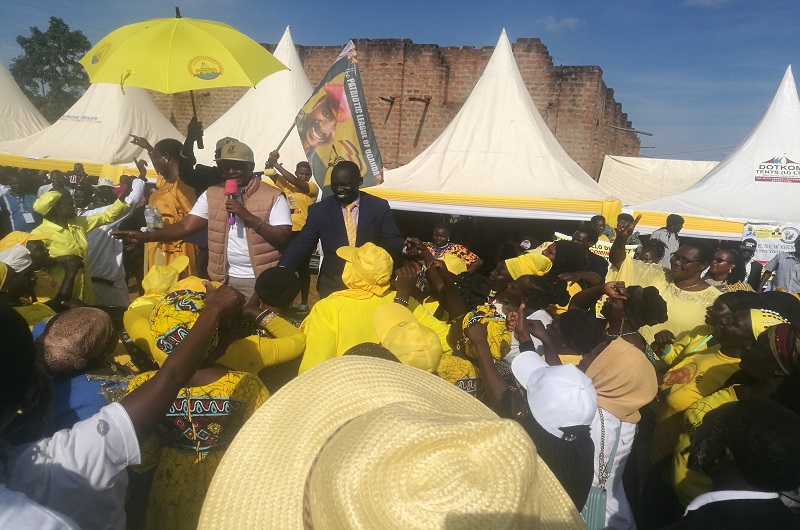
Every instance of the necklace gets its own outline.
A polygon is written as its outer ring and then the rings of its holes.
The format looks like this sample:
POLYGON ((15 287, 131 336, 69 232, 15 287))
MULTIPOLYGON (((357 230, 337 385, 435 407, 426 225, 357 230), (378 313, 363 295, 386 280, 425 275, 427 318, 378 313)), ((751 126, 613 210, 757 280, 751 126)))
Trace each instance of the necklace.
POLYGON ((701 279, 701 280, 691 285, 684 287, 677 286, 677 285, 673 279, 673 283, 678 289, 683 290, 687 290, 693 287, 695 287, 702 284, 707 282, 703 279, 701 279))
POLYGON ((607 332, 606 333, 607 336, 616 338, 638 334, 638 329, 637 331, 633 331, 624 333, 614 334, 607 332))
POLYGON ((620 337, 629 336, 634 335, 639 333, 637 329, 633 331, 624 333, 622 331, 624 324, 627 319, 626 317, 623 317, 620 323, 619 330, 618 334, 613 334, 606 331, 606 335, 609 337, 619 338, 620 337))

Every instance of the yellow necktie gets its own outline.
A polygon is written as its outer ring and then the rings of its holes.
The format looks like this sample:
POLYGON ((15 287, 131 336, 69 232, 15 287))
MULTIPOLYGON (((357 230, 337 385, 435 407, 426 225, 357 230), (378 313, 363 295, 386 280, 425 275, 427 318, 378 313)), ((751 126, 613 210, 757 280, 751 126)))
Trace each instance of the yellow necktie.
POLYGON ((344 220, 349 246, 355 246, 356 242, 356 227, 355 220, 352 214, 352 211, 356 204, 351 203, 345 207, 346 211, 344 218, 344 220))

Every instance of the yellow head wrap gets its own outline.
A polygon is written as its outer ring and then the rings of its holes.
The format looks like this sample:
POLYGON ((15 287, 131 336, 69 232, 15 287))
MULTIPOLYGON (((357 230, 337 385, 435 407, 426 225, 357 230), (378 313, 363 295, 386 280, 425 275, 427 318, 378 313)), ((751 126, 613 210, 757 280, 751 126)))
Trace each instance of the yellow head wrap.
POLYGON ((333 293, 337 296, 342 296, 359 299, 367 299, 373 296, 382 296, 390 290, 390 279, 393 267, 393 260, 386 250, 372 243, 367 243, 359 247, 340 247, 337 251, 337 255, 346 261, 342 275, 342 280, 348 290, 333 293))
POLYGON ((57 191, 50 191, 45 193, 36 200, 33 205, 33 210, 43 216, 46 216, 61 198, 61 193, 57 191))
POLYGON ((511 277, 515 280, 524 275, 531 275, 542 276, 548 273, 552 267, 552 263, 550 259, 543 255, 539 254, 527 253, 515 258, 508 259, 504 262, 508 270, 511 277))
POLYGON ((7 277, 8 272, 8 268, 6 264, 1 262, 0 263, 0 287, 1 289, 4 285, 7 277))
POLYGON ((754 338, 757 339, 767 328, 784 323, 789 323, 780 314, 774 311, 766 309, 750 309, 751 316, 752 328, 754 338))

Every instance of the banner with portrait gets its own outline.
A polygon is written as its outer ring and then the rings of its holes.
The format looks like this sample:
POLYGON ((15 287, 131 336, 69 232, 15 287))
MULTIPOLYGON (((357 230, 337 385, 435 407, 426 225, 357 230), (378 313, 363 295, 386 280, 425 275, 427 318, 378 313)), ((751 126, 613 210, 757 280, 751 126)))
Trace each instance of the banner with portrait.
POLYGON ((771 260, 775 255, 785 252, 795 252, 795 243, 800 235, 800 225, 787 223, 777 224, 767 224, 745 223, 743 227, 743 235, 742 240, 755 240, 757 247, 754 255, 754 259, 764 264, 771 260))
POLYGON ((301 109, 296 119, 296 127, 315 179, 325 196, 330 195, 330 174, 333 167, 341 161, 353 161, 359 168, 364 181, 363 187, 373 186, 382 182, 382 162, 369 117, 354 45, 351 40, 340 54, 305 105, 301 109))

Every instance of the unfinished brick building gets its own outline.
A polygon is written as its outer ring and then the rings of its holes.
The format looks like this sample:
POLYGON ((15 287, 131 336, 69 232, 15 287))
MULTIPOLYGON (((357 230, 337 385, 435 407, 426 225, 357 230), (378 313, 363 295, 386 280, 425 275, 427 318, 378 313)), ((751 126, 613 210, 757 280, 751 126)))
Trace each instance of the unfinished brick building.
MULTIPOLYGON (((375 40, 355 40, 370 114, 385 167, 392 168, 409 162, 435 140, 457 113, 479 79, 493 51, 494 47, 442 47, 432 44, 415 44, 409 39, 379 39, 375 40)), ((636 134, 614 128, 632 128, 631 122, 602 79, 602 70, 597 66, 555 66, 546 46, 537 37, 516 40, 512 48, 524 81, 540 113, 565 150, 590 175, 597 179, 605 154, 638 156, 640 143, 636 134)), ((195 92, 199 118, 208 126, 234 104, 247 89, 242 87, 195 92)), ((308 79, 316 86, 342 49, 338 46, 297 46, 308 79)), ((158 106, 184 132, 191 115, 188 93, 169 95, 151 93, 158 106)), ((267 49, 273 50, 275 45, 266 44, 267 49)))

